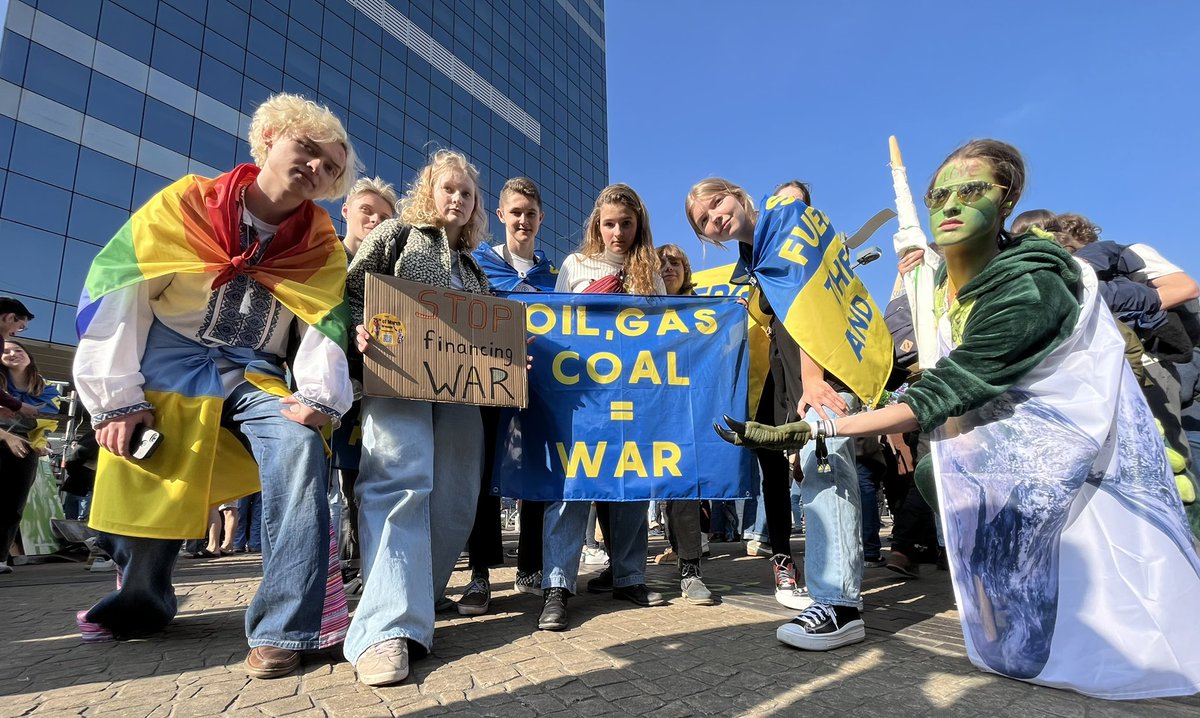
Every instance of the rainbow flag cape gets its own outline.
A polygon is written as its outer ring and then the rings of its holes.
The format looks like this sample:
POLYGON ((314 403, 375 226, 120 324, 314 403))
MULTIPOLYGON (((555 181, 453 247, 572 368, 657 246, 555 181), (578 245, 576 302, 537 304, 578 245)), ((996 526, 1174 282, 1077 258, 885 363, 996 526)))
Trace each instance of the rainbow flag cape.
POLYGON ((842 382, 865 404, 872 405, 880 398, 892 367, 893 343, 881 312, 853 270, 848 249, 825 215, 795 198, 773 196, 766 198, 754 233, 752 274, 791 336, 812 359, 842 382))
MULTIPOLYGON (((187 176, 164 189, 137 211, 95 258, 88 274, 77 312, 77 330, 82 338, 106 295, 139 282, 174 274, 178 281, 204 281, 212 274, 214 290, 241 272, 268 289, 288 310, 344 348, 350 315, 344 302, 345 254, 326 211, 307 201, 282 223, 257 264, 249 263, 258 247, 240 248, 241 192, 258 176, 259 168, 244 164, 214 179, 187 176)), ((245 368, 245 378, 263 390, 284 397, 289 391, 276 358, 244 347, 205 347, 154 321, 142 359, 145 397, 155 406, 155 428, 163 434, 162 445, 148 460, 132 462, 101 450, 90 520, 92 528, 124 535, 154 538, 193 538, 205 534, 207 508, 259 490, 257 465, 237 437, 220 425, 224 394, 215 360, 217 354, 245 368)))

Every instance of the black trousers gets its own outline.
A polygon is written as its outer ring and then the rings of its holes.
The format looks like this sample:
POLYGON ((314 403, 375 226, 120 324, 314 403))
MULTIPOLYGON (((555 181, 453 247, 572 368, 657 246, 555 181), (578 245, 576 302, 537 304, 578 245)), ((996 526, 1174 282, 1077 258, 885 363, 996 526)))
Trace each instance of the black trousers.
MULTIPOLYGON (((915 485, 915 472, 907 475, 900 475, 899 480, 908 482, 908 489, 894 514, 891 548, 914 560, 922 561, 927 560, 931 561, 936 558, 937 542, 936 527, 932 508, 915 485)), ((914 461, 918 461, 929 452, 928 435, 922 435, 918 441, 914 432, 906 435, 914 461)))
MULTIPOLYGON (((790 467, 783 452, 768 450, 755 450, 762 472, 762 498, 766 520, 768 538, 773 553, 791 555, 790 538, 792 523, 790 488, 790 467)), ((769 373, 755 415, 756 422, 772 424, 776 423, 776 381, 769 373)))
POLYGON ((675 500, 666 502, 668 537, 671 545, 682 560, 688 561, 700 559, 702 550, 701 531, 701 515, 700 500, 675 500))
POLYGON ((494 450, 499 420, 499 409, 494 407, 480 407, 484 439, 484 450, 477 507, 473 526, 467 545, 469 564, 473 570, 482 570, 503 565, 504 559, 501 519, 501 498, 491 494, 490 489, 495 454, 494 450))
POLYGON ((543 569, 543 528, 546 502, 532 501, 522 499, 520 507, 520 531, 518 542, 517 568, 519 573, 528 574, 535 573, 543 569))
POLYGON ((0 542, 0 562, 7 561, 10 553, 10 548, 17 534, 25 505, 36 476, 38 457, 32 450, 24 457, 17 457, 4 445, 0 445, 0 542))

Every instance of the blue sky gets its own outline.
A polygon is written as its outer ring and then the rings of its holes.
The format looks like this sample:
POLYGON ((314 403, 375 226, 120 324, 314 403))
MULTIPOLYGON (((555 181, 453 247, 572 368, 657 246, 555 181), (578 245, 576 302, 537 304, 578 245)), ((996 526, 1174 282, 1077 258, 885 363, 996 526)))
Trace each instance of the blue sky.
MULTIPOLYGON (((637 188, 649 207, 656 244, 678 242, 698 269, 733 262, 734 252, 699 246, 683 214, 683 198, 694 181, 716 174, 743 185, 757 198, 785 179, 800 178, 812 183, 814 205, 826 212, 839 230, 852 231, 877 210, 895 206, 888 160, 888 134, 897 134, 918 204, 930 177, 947 154, 969 138, 992 137, 1013 143, 1025 154, 1030 181, 1016 211, 1040 208, 1083 213, 1104 228, 1102 238, 1124 243, 1146 242, 1200 280, 1200 52, 1200 2, 1031 2, 986 3, 882 2, 828 3, 609 0, 606 4, 610 177, 637 188)), ((859 272, 879 303, 885 302, 895 276, 891 221, 869 241, 885 249, 884 258, 859 272)))

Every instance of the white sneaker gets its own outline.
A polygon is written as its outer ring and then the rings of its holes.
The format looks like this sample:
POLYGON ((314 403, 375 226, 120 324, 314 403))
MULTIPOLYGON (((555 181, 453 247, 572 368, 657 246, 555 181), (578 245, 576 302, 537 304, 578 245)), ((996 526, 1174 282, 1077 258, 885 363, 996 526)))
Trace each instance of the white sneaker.
POLYGON ((583 549, 582 560, 585 565, 606 565, 609 561, 609 557, 606 551, 602 548, 594 548, 586 547, 583 549))
POLYGON ((775 593, 776 600, 782 605, 793 610, 802 611, 816 604, 809 594, 806 587, 800 587, 789 590, 777 589, 775 593))
POLYGON ((772 557, 774 554, 769 544, 755 540, 748 540, 746 543, 746 552, 748 556, 754 557, 758 556, 767 557, 772 557))
POLYGON ((92 572, 107 572, 114 571, 116 567, 115 561, 111 559, 97 558, 92 563, 89 569, 92 572))
POLYGON ((777 639, 785 644, 806 650, 823 651, 859 642, 865 641, 865 625, 858 610, 854 608, 815 603, 790 622, 777 629, 777 639))
POLYGON ((355 666, 360 681, 366 685, 375 686, 387 685, 403 681, 409 673, 409 658, 406 638, 393 638, 372 645, 360 656, 355 666))
POLYGON ((798 586, 795 576, 794 564, 790 556, 779 554, 771 558, 774 577, 776 599, 781 605, 799 611, 806 609, 815 602, 809 595, 806 588, 798 586))

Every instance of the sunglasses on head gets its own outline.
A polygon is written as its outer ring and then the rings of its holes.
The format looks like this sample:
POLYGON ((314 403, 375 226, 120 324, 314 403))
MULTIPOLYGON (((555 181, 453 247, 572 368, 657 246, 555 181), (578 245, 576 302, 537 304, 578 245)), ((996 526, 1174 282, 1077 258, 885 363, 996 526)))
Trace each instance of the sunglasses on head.
POLYGON ((925 194, 924 201, 927 207, 931 209, 943 206, 952 194, 956 194, 961 202, 965 204, 971 204, 982 198, 986 192, 993 188, 1007 189, 1009 187, 982 180, 976 180, 959 184, 932 188, 925 194))

